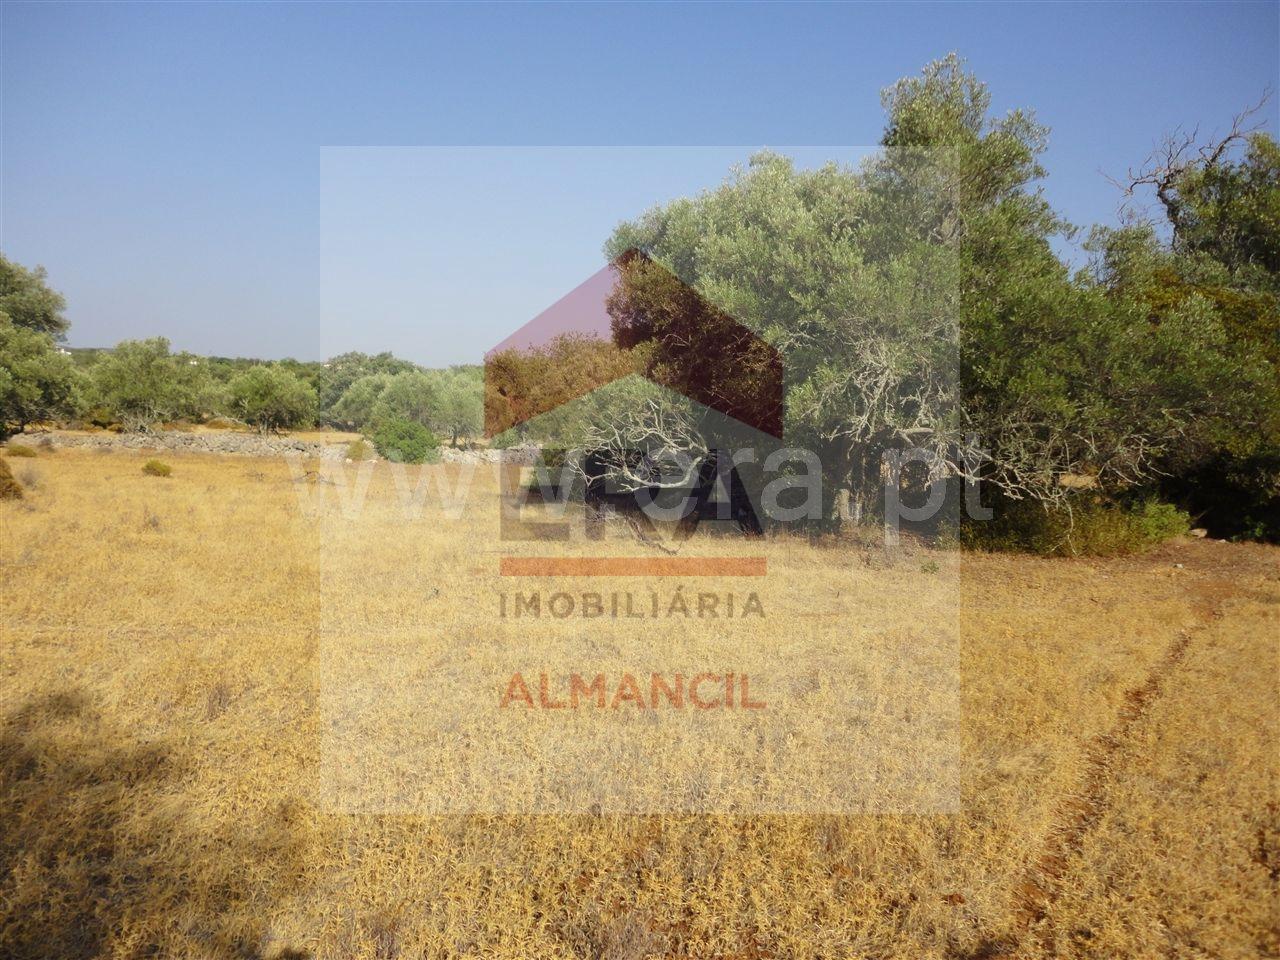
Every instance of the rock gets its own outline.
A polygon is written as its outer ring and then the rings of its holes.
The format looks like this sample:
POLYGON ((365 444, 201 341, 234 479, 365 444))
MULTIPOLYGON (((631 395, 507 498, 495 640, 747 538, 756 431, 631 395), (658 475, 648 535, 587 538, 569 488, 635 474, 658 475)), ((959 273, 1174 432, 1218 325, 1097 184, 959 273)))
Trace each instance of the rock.
POLYGON ((1208 534, 1207 528, 1194 528, 1189 531, 1190 536, 1201 539, 1207 538, 1208 534))

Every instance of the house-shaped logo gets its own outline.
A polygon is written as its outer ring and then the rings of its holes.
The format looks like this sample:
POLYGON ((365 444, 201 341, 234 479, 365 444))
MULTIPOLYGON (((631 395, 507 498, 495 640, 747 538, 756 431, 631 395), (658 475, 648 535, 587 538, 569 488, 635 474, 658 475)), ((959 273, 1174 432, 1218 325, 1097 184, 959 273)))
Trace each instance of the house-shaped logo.
POLYGON ((783 431, 783 366, 778 350, 714 305, 664 266, 634 248, 621 255, 489 351, 485 358, 485 433, 489 439, 626 376, 635 374, 762 434, 781 439, 783 431), (539 360, 557 375, 554 384, 539 379, 539 360))
MULTIPOLYGON (((509 447, 523 438, 543 439, 549 418, 616 382, 635 376, 656 388, 635 401, 662 407, 662 396, 678 399, 706 445, 697 464, 690 467, 675 536, 687 537, 701 520, 729 520, 745 533, 761 533, 757 500, 729 448, 777 446, 783 436, 783 370, 780 352, 648 255, 633 249, 618 257, 485 355, 485 432, 490 439, 504 434, 509 447)), ((672 491, 644 481, 623 489, 612 487, 610 472, 631 457, 642 459, 645 451, 620 449, 616 441, 607 451, 587 444, 579 452, 589 538, 602 536, 601 516, 629 509, 636 522, 654 530, 650 521, 657 498, 672 491)), ((560 539, 567 536, 565 524, 542 524, 538 534, 504 521, 504 539, 560 539)), ((559 501, 568 498, 569 482, 548 481, 532 493, 559 501)), ((527 501, 531 491, 517 479, 506 482, 504 503, 527 501)))

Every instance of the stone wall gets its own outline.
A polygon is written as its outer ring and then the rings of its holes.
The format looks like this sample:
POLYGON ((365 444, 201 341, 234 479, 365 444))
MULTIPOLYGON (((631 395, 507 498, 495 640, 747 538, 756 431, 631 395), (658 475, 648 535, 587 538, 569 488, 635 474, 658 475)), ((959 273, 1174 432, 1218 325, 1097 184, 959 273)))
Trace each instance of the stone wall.
MULTIPOLYGON (((30 445, 47 445, 56 448, 75 447, 128 450, 149 450, 263 457, 272 457, 294 454, 309 458, 345 460, 348 442, 327 443, 299 440, 283 436, 273 436, 231 431, 206 432, 160 431, 152 433, 87 433, 51 431, 43 433, 18 435, 12 442, 30 445)), ((487 449, 465 450, 445 447, 440 451, 443 462, 497 463, 504 451, 487 449)), ((535 461, 538 451, 537 446, 506 450, 508 462, 528 464, 535 461)))
POLYGON ((540 451, 538 447, 531 446, 505 449, 455 449, 444 446, 441 450, 441 458, 443 462, 497 463, 503 460, 508 463, 528 465, 535 462, 540 451))
POLYGON ((295 454, 310 458, 345 459, 347 443, 328 444, 282 437, 229 431, 200 433, 173 431, 162 431, 151 433, 71 433, 51 431, 46 433, 25 435, 13 438, 13 442, 51 446, 55 448, 78 447, 130 450, 148 450, 267 457, 295 454))

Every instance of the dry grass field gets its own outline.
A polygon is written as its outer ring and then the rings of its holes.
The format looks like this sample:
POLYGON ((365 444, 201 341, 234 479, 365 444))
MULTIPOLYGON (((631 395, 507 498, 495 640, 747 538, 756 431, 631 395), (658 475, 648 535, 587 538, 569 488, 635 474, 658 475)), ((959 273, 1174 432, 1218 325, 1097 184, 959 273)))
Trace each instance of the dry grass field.
MULTIPOLYGON (((499 578, 494 481, 478 475, 479 506, 454 519, 429 502, 420 521, 403 522, 386 465, 375 467, 359 523, 308 519, 299 498, 325 486, 275 460, 171 455, 172 477, 144 476, 145 453, 63 451, 13 463, 27 498, 0 504, 3 645, 0 649, 0 955, 8 957, 373 958, 712 958, 1252 957, 1280 955, 1280 815, 1276 742, 1280 724, 1280 550, 1212 542, 1176 542, 1142 558, 1096 561, 882 551, 855 543, 772 539, 749 547, 770 563, 757 589, 770 617, 711 631, 766 671, 789 658, 784 627, 888 657, 919 639, 910 616, 926 596, 955 599, 946 639, 956 654, 955 803, 946 811, 884 813, 704 812, 677 805, 651 814, 353 811, 334 801, 335 768, 325 727, 342 665, 442 672, 477 664, 496 678, 556 627, 495 619, 492 598, 518 578, 499 578)), ((744 549, 723 537, 690 546, 714 556, 744 549)), ((612 643, 639 645, 641 627, 621 625, 612 643)), ((515 739, 526 729, 510 718, 493 736, 515 739)), ((617 553, 619 541, 571 548, 617 553)))

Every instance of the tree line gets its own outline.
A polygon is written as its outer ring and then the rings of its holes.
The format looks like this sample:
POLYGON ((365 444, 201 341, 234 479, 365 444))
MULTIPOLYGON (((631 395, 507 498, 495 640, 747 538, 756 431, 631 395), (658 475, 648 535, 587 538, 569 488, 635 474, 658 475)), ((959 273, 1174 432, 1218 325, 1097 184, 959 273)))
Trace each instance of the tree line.
MULTIPOLYGON (((786 156, 762 152, 715 189, 660 205, 617 228, 604 247, 621 278, 611 302, 613 362, 669 383, 754 377, 687 320, 690 288, 778 349, 784 360, 787 441, 819 452, 830 491, 847 491, 855 517, 874 518, 889 451, 920 450, 921 479, 978 480, 997 522, 962 526, 959 536, 1008 537, 1019 546, 1068 540, 1090 514, 1103 526, 1172 530, 1171 503, 1225 535, 1280 539, 1280 149, 1272 136, 1250 127, 1248 110, 1223 135, 1204 141, 1176 132, 1117 183, 1127 206, 1119 226, 1080 231, 1052 208, 1037 185, 1049 132, 1025 109, 993 118, 988 89, 952 54, 884 91, 886 125, 879 154, 860 166, 798 170, 786 156), (1069 266, 1054 244, 1082 236, 1087 263, 1069 266), (1149 196, 1153 214, 1131 202, 1149 196)), ((680 402, 637 402, 587 407, 567 431, 564 415, 518 428, 573 443, 578 436, 640 438, 653 447, 716 447, 680 402)), ((514 410, 546 388, 542 370, 575 370, 605 347, 564 342, 502 358, 499 408, 514 410)), ((617 451, 617 474, 628 475, 628 452, 617 451)))
POLYGON ((68 330, 63 297, 50 287, 43 269, 30 270, 0 255, 0 433, 21 432, 31 425, 50 422, 139 431, 174 422, 197 423, 231 419, 265 432, 320 425, 375 432, 389 424, 411 423, 456 445, 473 439, 482 428, 482 371, 477 365, 430 370, 386 353, 371 355, 351 351, 319 363, 290 360, 271 362, 202 356, 172 349, 165 337, 123 341, 110 350, 69 350, 60 345, 68 330))
POLYGON ((230 416, 268 431, 314 422, 390 431, 403 446, 415 427, 461 442, 486 426, 499 440, 640 437, 650 444, 712 449, 690 407, 625 380, 613 399, 589 386, 631 370, 663 383, 724 387, 761 371, 728 365, 720 334, 695 324, 691 291, 772 346, 783 358, 787 442, 818 452, 830 491, 846 490, 855 517, 873 518, 887 452, 909 448, 927 453, 916 465, 931 478, 979 480, 996 518, 981 536, 1069 535, 1080 516, 1138 517, 1166 528, 1164 503, 1176 504, 1224 535, 1280 538, 1280 145, 1242 114, 1223 135, 1205 140, 1175 132, 1116 183, 1129 206, 1119 226, 1079 230, 1051 207, 1038 186, 1049 132, 1026 109, 991 117, 989 90, 952 54, 886 90, 883 151, 860 166, 800 170, 778 153, 759 153, 716 188, 656 207, 617 228, 604 245, 621 281, 610 300, 613 339, 571 338, 490 358, 485 375, 476 367, 428 371, 389 355, 345 354, 322 363, 228 361, 172 352, 164 339, 130 341, 81 365, 56 345, 66 331, 62 301, 39 272, 0 259, 0 417, 9 431, 43 420, 78 417, 145 429, 159 422, 230 416), (1082 235, 1087 262, 1073 267, 1059 254, 1057 244, 1082 235), (526 413, 557 408, 530 424, 526 413), (1146 195, 1153 213, 1132 204, 1146 195))

